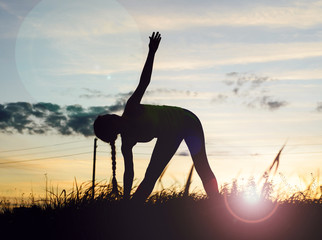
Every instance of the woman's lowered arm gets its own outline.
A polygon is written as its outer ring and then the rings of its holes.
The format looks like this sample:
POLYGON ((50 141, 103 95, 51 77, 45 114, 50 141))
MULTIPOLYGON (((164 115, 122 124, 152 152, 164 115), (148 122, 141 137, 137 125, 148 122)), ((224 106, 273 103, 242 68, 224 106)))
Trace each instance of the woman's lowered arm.
POLYGON ((124 199, 128 200, 130 196, 130 194, 132 187, 134 175, 133 160, 132 146, 130 146, 126 144, 122 144, 122 149, 121 149, 124 160, 124 169, 125 169, 123 177, 123 189, 124 199))

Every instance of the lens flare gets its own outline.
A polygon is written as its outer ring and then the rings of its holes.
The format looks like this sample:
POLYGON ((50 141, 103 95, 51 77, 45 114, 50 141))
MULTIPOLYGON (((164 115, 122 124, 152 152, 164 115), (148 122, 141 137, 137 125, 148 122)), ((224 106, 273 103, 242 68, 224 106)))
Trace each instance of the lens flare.
POLYGON ((251 205, 255 205, 259 203, 260 203, 260 196, 254 191, 250 191, 245 193, 244 192, 243 199, 247 204, 251 205))
POLYGON ((248 206, 242 203, 242 199, 238 199, 240 200, 240 204, 236 205, 239 207, 236 210, 232 208, 231 204, 228 202, 226 194, 224 194, 224 202, 226 207, 228 211, 233 217, 242 222, 247 223, 258 223, 263 222, 269 219, 277 210, 279 205, 277 201, 274 202, 272 207, 267 211, 265 211, 267 206, 265 206, 264 202, 259 199, 261 198, 250 198, 250 196, 247 196, 247 200, 248 206), (248 218, 242 215, 253 215, 251 214, 244 214, 247 213, 253 213, 257 216, 248 218), (260 213, 263 212, 263 214, 260 213))

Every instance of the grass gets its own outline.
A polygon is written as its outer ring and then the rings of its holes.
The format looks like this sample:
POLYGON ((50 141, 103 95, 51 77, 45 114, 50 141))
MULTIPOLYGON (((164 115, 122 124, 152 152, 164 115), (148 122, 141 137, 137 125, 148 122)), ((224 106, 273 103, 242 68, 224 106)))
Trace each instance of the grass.
MULTIPOLYGON (((145 203, 138 204, 132 201, 123 200, 121 187, 118 186, 118 193, 113 192, 113 184, 96 184, 93 198, 91 182, 78 185, 76 180, 73 188, 70 192, 46 189, 46 198, 38 201, 31 195, 29 201, 21 200, 18 207, 5 200, 0 201, 0 224, 1 236, 7 236, 7 239, 74 239, 78 240, 127 239, 205 240, 211 239, 228 240, 259 240, 299 239, 322 240, 322 187, 314 186, 317 179, 313 177, 312 182, 307 184, 307 190, 299 191, 290 196, 276 197, 273 182, 269 177, 275 164, 275 173, 279 163, 279 157, 283 147, 257 184, 254 178, 250 178, 245 186, 239 184, 237 179, 230 184, 222 186, 219 199, 214 200, 208 199, 203 195, 189 192, 194 167, 192 165, 185 185, 181 190, 167 189, 157 192, 150 196, 145 203)), ((158 183, 162 185, 162 180, 163 172, 158 183)))
POLYGON ((2 235, 7 234, 12 239, 146 239, 266 239, 322 239, 322 198, 312 199, 306 192, 300 192, 277 203, 271 196, 271 185, 267 180, 263 193, 256 204, 245 201, 244 196, 250 196, 255 187, 254 179, 250 179, 246 187, 241 188, 236 180, 224 186, 221 190, 222 199, 216 201, 207 199, 204 195, 196 194, 187 194, 190 180, 188 179, 186 185, 181 191, 163 190, 154 194, 143 204, 137 204, 131 201, 123 201, 121 193, 117 195, 113 193, 111 184, 97 184, 95 198, 92 198, 90 183, 79 185, 75 184, 74 190, 68 193, 64 189, 60 194, 50 191, 47 198, 39 202, 33 200, 28 204, 23 202, 20 207, 12 208, 8 201, 1 201, 0 223, 2 235), (276 211, 268 219, 255 223, 251 223, 268 215, 278 203, 276 211), (227 202, 229 207, 236 216, 232 215, 227 209, 227 202))

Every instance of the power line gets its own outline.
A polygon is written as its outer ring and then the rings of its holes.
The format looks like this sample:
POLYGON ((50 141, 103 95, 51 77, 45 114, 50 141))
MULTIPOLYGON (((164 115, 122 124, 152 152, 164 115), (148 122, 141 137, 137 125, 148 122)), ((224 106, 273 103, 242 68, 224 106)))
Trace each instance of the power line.
POLYGON ((41 158, 25 160, 14 161, 0 162, 0 165, 6 164, 10 164, 19 163, 35 161, 46 160, 54 158, 57 158, 66 157, 80 155, 92 153, 92 151, 88 152, 85 152, 73 154, 64 155, 56 156, 41 158))
MULTIPOLYGON (((231 154, 227 153, 227 154, 220 153, 216 154, 217 153, 210 153, 206 155, 214 157, 218 156, 223 157, 221 156, 234 157, 238 157, 251 156, 251 157, 255 156, 259 157, 261 156, 265 156, 276 155, 276 151, 275 153, 270 153, 256 154, 252 153, 244 154, 231 154)), ((322 154, 322 151, 318 152, 304 152, 286 153, 282 153, 282 155, 289 155, 306 154, 322 154)), ((138 155, 151 156, 151 153, 146 153, 133 151, 133 154, 138 155)), ((101 151, 97 151, 100 153, 104 153, 109 154, 111 153, 108 151, 104 151, 105 150, 101 151)), ((121 154, 119 153, 121 152, 117 151, 118 154, 121 154)), ((175 154, 178 155, 180 154, 175 154)))
POLYGON ((76 141, 61 143, 54 144, 48 145, 44 145, 35 147, 27 148, 14 149, 2 151, 0 151, 0 153, 12 152, 19 151, 23 151, 35 149, 50 147, 55 146, 70 144, 74 143, 83 142, 86 140, 82 140, 80 141, 76 141))
MULTIPOLYGON (((209 142, 211 143, 206 143, 206 146, 224 147, 240 148, 243 147, 247 148, 254 147, 280 147, 284 144, 278 145, 243 145, 221 145, 214 142, 209 142)), ((286 147, 305 146, 322 146, 322 143, 319 144, 313 143, 309 144, 286 144, 286 147)), ((151 146, 147 145, 151 142, 145 144, 139 145, 135 146, 137 147, 142 148, 150 148, 151 146)))
MULTIPOLYGON (((211 143, 206 143, 206 145, 210 145, 214 146, 214 145, 218 147, 281 147, 281 145, 247 145, 249 146, 243 145, 217 145, 217 144, 213 142, 211 143)), ((286 144, 286 147, 301 146, 322 146, 322 144, 286 144)))
MULTIPOLYGON (((43 145, 34 147, 26 148, 21 148, 8 150, 0 151, 0 153, 7 153, 12 152, 25 151, 30 150, 43 148, 57 146, 76 143, 87 141, 88 140, 81 140, 79 141, 75 141, 60 143, 47 145, 43 145)), ((247 147, 279 147, 282 145, 217 145, 217 143, 213 142, 209 143, 207 143, 205 144, 209 146, 224 147, 230 147, 234 148, 247 147)), ((322 144, 316 144, 312 143, 314 144, 287 144, 286 146, 290 147, 297 146, 322 146, 322 144)), ((145 145, 141 145, 138 147, 143 148, 150 148, 150 146, 145 145)))
POLYGON ((297 152, 295 153, 283 153, 286 155, 302 154, 318 154, 322 153, 322 152, 297 152))
POLYGON ((25 153, 13 155, 10 155, 11 158, 14 157, 24 156, 33 155, 43 154, 53 152, 55 152, 60 151, 58 152, 65 151, 78 149, 82 148, 83 149, 86 147, 90 147, 88 146, 82 146, 78 147, 75 147, 62 149, 56 150, 58 149, 45 151, 40 152, 30 153, 25 153))
MULTIPOLYGON (((0 162, 0 165, 11 164, 21 163, 28 162, 36 161, 47 160, 54 158, 58 158, 74 156, 88 154, 92 153, 92 151, 88 151, 90 152, 84 152, 80 153, 63 155, 48 157, 34 159, 24 160, 14 161, 0 162)), ((233 155, 225 154, 227 155, 219 154, 208 154, 208 156, 219 156, 217 157, 226 156, 233 157, 246 156, 250 156, 253 154, 245 154, 233 155)), ((295 153, 285 153, 285 155, 304 154, 321 154, 322 152, 299 152, 295 153)), ((144 153, 136 153, 134 154, 141 155, 150 155, 152 154, 144 153)), ((261 154, 257 156, 266 155, 274 155, 275 153, 273 154, 261 154)), ((106 151, 103 153, 107 153, 106 151)), ((102 152, 101 150, 100 152, 102 152)))
MULTIPOLYGON (((71 154, 56 156, 39 158, 26 160, 10 161, 4 162, 0 162, 0 165, 7 164, 19 163, 35 161, 43 160, 47 160, 53 158, 55 158, 73 156, 92 153, 90 152, 82 152, 84 153, 79 153, 71 154)), ((4 151, 0 151, 0 153, 19 151, 24 151, 28 150, 44 148, 49 147, 63 145, 81 142, 84 142, 84 140, 80 140, 82 141, 74 141, 49 145, 37 146, 39 147, 25 148, 17 149, 4 151)), ((210 156, 237 156, 235 157, 241 156, 256 156, 252 153, 246 154, 233 154, 235 155, 227 154, 221 154, 211 153, 207 155, 210 156)), ((283 153, 286 155, 309 154, 321 154, 322 152, 316 151, 318 152, 303 152, 287 153, 283 153)), ((47 151, 32 153, 25 154, 15 155, 15 157, 23 155, 29 155, 46 153, 56 151, 58 150, 50 150, 48 151, 47 151)), ((315 146, 322 145, 320 144, 295 144, 286 146, 302 146, 306 145, 315 146)), ((151 155, 151 153, 136 152, 135 150, 135 154, 140 155, 151 155)), ((74 148, 68 148, 63 150, 63 151, 82 148, 84 147, 76 147, 74 148)), ((260 154, 256 155, 257 156, 269 155, 273 155, 277 153, 267 154, 268 153, 264 154, 260 154)), ((231 146, 227 145, 227 147, 251 147, 249 146, 231 146)), ((280 146, 278 145, 262 145, 261 147, 268 146, 280 146)), ((109 153, 108 151, 98 151, 100 152, 109 153)), ((261 146, 253 146, 255 147, 259 147, 261 146)), ((141 146, 139 147, 143 147, 145 146, 141 146)))

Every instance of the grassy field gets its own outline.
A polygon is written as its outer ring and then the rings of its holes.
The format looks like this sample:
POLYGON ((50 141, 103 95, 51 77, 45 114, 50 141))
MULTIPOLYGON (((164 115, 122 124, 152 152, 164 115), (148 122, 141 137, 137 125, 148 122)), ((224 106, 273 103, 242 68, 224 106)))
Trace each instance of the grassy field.
MULTIPOLYGON (((256 239, 311 239, 322 240, 322 198, 311 199, 305 191, 297 193, 287 199, 276 201, 271 198, 272 190, 267 182, 262 189, 260 198, 253 202, 245 201, 245 190, 238 189, 238 183, 234 182, 221 189, 221 199, 214 201, 197 194, 187 194, 187 186, 181 191, 164 190, 153 195, 144 203, 140 204, 122 200, 122 196, 111 193, 111 185, 96 185, 96 198, 92 199, 91 188, 85 185, 77 187, 69 193, 63 190, 60 194, 52 192, 48 194, 48 199, 37 202, 31 199, 29 204, 25 203, 18 207, 13 208, 8 201, 1 201, 1 212, 0 216, 1 236, 9 236, 1 239, 168 239, 245 239, 249 240, 256 239)), ((249 187, 254 183, 250 180, 249 187)))

